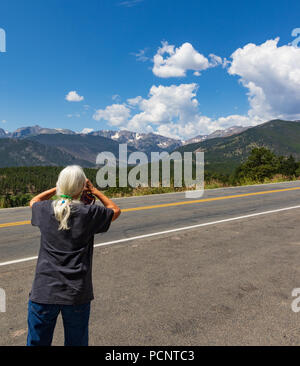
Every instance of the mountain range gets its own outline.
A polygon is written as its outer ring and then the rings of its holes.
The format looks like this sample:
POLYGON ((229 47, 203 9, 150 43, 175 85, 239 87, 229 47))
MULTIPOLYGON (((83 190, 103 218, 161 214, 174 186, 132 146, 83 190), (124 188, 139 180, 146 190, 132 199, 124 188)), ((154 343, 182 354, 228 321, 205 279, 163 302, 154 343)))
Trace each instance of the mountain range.
POLYGON ((80 135, 100 136, 111 139, 119 143, 126 143, 140 151, 154 151, 153 148, 156 147, 157 151, 172 151, 182 145, 198 142, 217 137, 224 137, 236 134, 241 132, 251 127, 234 126, 221 130, 217 130, 210 134, 204 135, 199 135, 193 138, 186 140, 180 140, 152 133, 141 133, 124 130, 117 131, 109 130, 90 131, 89 133, 75 132, 69 129, 49 128, 40 127, 38 124, 34 126, 21 127, 12 132, 5 131, 4 129, 0 128, 0 138, 25 138, 34 136, 47 134, 80 135))
MULTIPOLYGON (((12 132, 8 132, 0 128, 0 167, 12 166, 49 165, 64 165, 78 162, 77 163, 86 167, 95 166, 96 158, 97 154, 102 151, 109 151, 118 157, 119 144, 126 143, 128 147, 128 152, 139 151, 145 152, 150 160, 151 152, 160 152, 164 151, 171 152, 184 144, 184 141, 171 138, 152 133, 140 133, 124 130, 117 131, 109 130, 102 130, 85 133, 76 132, 69 129, 47 128, 37 125, 33 126, 22 127, 12 132)), ((230 133, 227 129, 223 133, 230 133)), ((205 136, 210 139, 210 135, 205 136)), ((202 136, 202 140, 206 138, 202 136)))
POLYGON ((138 133, 125 130, 117 131, 107 130, 93 131, 89 133, 80 133, 65 129, 54 129, 37 126, 22 127, 13 132, 8 133, 0 128, 0 167, 17 166, 52 165, 60 165, 77 164, 87 167, 94 167, 97 154, 102 151, 108 151, 118 156, 119 143, 127 143, 129 153, 135 151, 144 151, 150 159, 150 152, 192 151, 190 152, 205 151, 206 170, 224 173, 230 173, 242 162, 246 159, 253 147, 263 146, 273 150, 277 155, 286 155, 292 154, 295 158, 300 159, 300 121, 293 121, 273 120, 254 127, 246 127, 234 126, 224 130, 218 130, 209 135, 199 135, 187 141, 178 140, 152 133, 138 133))
POLYGON ((225 137, 235 135, 242 132, 247 130, 251 126, 244 126, 246 127, 240 126, 233 126, 226 129, 221 130, 217 130, 210 134, 206 135, 199 135, 187 140, 183 142, 183 145, 200 142, 210 139, 211 139, 219 137, 225 137))

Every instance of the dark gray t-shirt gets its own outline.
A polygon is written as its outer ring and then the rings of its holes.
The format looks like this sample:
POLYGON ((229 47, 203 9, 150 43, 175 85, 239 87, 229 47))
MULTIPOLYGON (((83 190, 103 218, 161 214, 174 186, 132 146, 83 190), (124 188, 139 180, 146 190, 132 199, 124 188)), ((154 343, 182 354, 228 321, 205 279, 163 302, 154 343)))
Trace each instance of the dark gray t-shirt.
POLYGON ((82 304, 90 301, 94 299, 92 281, 92 260, 94 240, 94 234, 105 232, 109 229, 114 212, 113 210, 96 204, 89 205, 79 204, 73 204, 73 209, 68 222, 70 230, 58 230, 59 223, 56 219, 54 213, 51 200, 35 202, 32 207, 32 217, 31 224, 39 227, 41 234, 40 248, 33 285, 29 296, 31 300, 38 303, 72 305, 77 304, 82 304))

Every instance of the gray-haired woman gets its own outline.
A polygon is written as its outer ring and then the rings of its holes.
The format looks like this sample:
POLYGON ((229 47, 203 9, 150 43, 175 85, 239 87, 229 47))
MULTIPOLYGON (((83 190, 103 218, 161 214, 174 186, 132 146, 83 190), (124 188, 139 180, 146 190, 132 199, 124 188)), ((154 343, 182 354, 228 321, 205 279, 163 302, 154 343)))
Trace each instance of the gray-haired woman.
POLYGON ((62 312, 66 346, 88 346, 88 327, 90 311, 90 302, 94 299, 92 281, 92 261, 94 238, 94 234, 108 231, 111 222, 118 218, 121 212, 118 206, 99 191, 92 184, 86 177, 81 167, 74 165, 66 167, 60 173, 55 187, 36 196, 29 202, 32 209, 32 225, 39 227, 41 234, 41 241, 35 276, 31 291, 29 295, 28 310, 28 329, 27 346, 46 346, 51 344, 58 314, 62 312), (94 204, 86 205, 78 199, 84 191, 89 191, 101 201, 103 205, 94 204), (48 200, 55 194, 60 197, 56 200, 48 200))

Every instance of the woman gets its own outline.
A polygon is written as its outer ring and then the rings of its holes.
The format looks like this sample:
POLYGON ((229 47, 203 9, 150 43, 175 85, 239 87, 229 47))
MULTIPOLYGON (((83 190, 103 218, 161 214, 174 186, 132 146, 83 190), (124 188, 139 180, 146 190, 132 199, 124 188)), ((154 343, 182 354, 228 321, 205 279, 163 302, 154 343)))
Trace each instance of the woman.
POLYGON ((118 206, 99 191, 92 184, 86 177, 81 167, 75 165, 66 167, 60 173, 55 187, 34 197, 30 202, 32 209, 32 225, 39 227, 41 234, 41 241, 35 276, 31 291, 29 295, 28 310, 28 329, 27 346, 34 346, 51 345, 55 326, 58 314, 62 313, 66 346, 88 346, 88 326, 90 311, 90 302, 94 299, 92 283, 92 259, 94 239, 94 234, 108 231, 111 222, 117 219, 121 212, 118 206), (90 192, 102 202, 104 206, 96 204, 84 204, 78 200, 83 191, 90 192), (55 200, 49 200, 55 193, 59 198, 55 200))

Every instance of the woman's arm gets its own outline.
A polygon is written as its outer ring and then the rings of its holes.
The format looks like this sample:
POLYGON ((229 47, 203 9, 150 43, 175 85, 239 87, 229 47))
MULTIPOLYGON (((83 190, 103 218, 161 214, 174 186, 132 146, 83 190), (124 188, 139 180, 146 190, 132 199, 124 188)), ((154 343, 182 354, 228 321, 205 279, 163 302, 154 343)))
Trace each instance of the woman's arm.
POLYGON ((36 202, 50 199, 54 194, 55 196, 56 191, 56 187, 51 189, 50 189, 39 194, 31 199, 30 204, 29 202, 30 208, 36 202))
POLYGON ((89 191, 99 199, 107 209, 108 208, 113 209, 114 213, 112 220, 113 221, 117 219, 121 213, 121 211, 119 207, 111 200, 107 197, 101 192, 93 186, 91 182, 87 179, 86 185, 86 189, 89 191))

